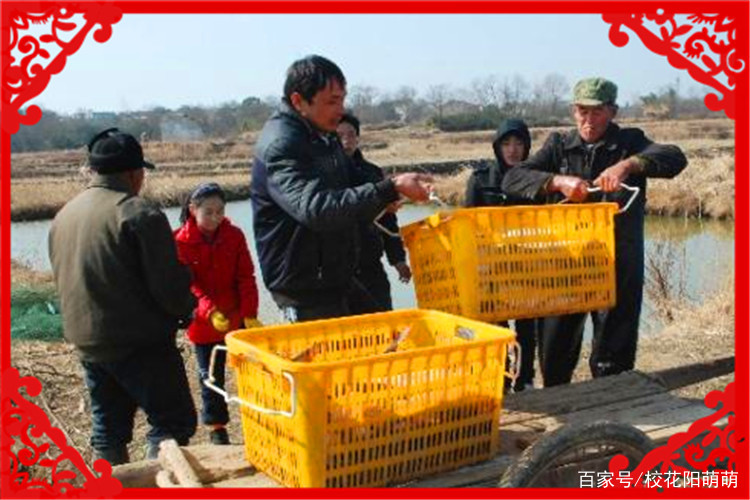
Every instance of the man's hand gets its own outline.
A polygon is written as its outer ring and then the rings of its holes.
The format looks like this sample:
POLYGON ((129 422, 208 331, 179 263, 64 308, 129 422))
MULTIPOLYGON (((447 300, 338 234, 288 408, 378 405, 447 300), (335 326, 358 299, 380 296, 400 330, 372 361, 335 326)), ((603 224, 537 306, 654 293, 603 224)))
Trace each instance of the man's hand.
POLYGON ((403 283, 407 283, 411 280, 412 274, 410 267, 404 262, 400 262, 396 264, 395 263, 395 267, 398 272, 399 276, 399 280, 403 283))
POLYGON ((429 200, 429 195, 432 188, 431 184, 433 180, 432 176, 424 174, 414 173, 404 173, 392 177, 395 188, 398 193, 412 200, 420 202, 425 202, 429 200))
POLYGON ((555 175, 550 182, 547 188, 548 192, 561 192, 568 200, 575 202, 583 202, 588 196, 588 183, 584 180, 575 176, 559 175, 555 175))
POLYGON ((221 333, 228 331, 230 327, 230 322, 223 313, 222 314, 219 310, 215 310, 210 314, 209 319, 214 329, 221 333))
POLYGON ((603 192, 613 192, 619 190, 623 181, 630 175, 641 171, 641 166, 639 161, 633 157, 631 157, 620 161, 614 165, 604 170, 593 182, 594 185, 601 187, 603 192))

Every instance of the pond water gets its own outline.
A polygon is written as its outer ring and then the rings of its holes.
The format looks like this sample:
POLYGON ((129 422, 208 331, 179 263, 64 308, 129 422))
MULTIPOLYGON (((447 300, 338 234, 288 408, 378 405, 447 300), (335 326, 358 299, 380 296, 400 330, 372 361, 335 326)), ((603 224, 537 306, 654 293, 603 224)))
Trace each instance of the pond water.
MULTIPOLYGON (((683 289, 688 298, 697 303, 723 283, 734 268, 734 222, 702 221, 680 218, 646 217, 646 260, 652 258, 672 262, 669 279, 683 289)), ((50 270, 50 265, 47 255, 47 236, 51 220, 11 223, 11 257, 39 270, 50 270)), ((385 265, 391 282, 394 307, 398 309, 416 307, 416 299, 412 285, 399 283, 395 269, 385 265)), ((250 200, 227 203, 226 213, 245 233, 249 241, 253 241, 252 224, 252 213, 250 200)), ((437 210, 431 206, 405 206, 398 214, 400 226, 422 219, 437 210)), ((640 329, 646 334, 657 331, 662 327, 646 295, 640 329)), ((277 313, 268 293, 259 281, 261 292, 261 320, 275 321, 277 313)), ((177 228, 179 209, 175 207, 165 210, 172 226, 177 228)), ((251 244, 251 252, 257 268, 254 245, 251 244)))

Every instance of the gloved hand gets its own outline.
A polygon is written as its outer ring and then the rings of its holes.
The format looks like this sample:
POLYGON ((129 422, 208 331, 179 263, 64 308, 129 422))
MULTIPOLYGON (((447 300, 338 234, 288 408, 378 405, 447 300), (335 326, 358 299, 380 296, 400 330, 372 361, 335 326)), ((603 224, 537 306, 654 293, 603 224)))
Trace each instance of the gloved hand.
POLYGON ((228 331, 230 327, 230 323, 229 319, 225 317, 219 310, 215 310, 210 314, 209 319, 213 327, 219 332, 224 332, 228 331))
POLYGON ((256 318, 248 317, 244 317, 243 321, 245 328, 256 328, 261 327, 264 325, 256 318))

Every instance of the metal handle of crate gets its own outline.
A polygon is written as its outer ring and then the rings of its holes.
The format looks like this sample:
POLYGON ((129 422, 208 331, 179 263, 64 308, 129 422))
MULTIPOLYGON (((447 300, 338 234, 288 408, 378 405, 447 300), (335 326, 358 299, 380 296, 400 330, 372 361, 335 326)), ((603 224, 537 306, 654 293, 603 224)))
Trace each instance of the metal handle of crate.
MULTIPOLYGON (((375 218, 373 221, 374 226, 387 235, 394 238, 400 238, 400 234, 398 232, 394 232, 385 227, 379 222, 378 222, 381 217, 386 213, 387 209, 383 209, 375 218)), ((446 209, 451 208, 443 200, 439 198, 433 189, 429 191, 429 196, 428 200, 440 206, 441 208, 446 209)))
POLYGON ((505 377, 511 378, 511 387, 515 387, 516 380, 518 379, 521 370, 522 354, 520 344, 514 340, 508 344, 507 353, 510 362, 508 363, 510 371, 505 371, 505 377))
POLYGON ((391 231, 380 223, 378 221, 387 211, 387 209, 383 209, 376 217, 373 221, 374 226, 387 235, 394 238, 400 238, 400 233, 391 231))
MULTIPOLYGON (((636 186, 631 186, 624 183, 620 183, 621 188, 631 191, 633 193, 627 203, 616 213, 619 214, 623 213, 628 210, 631 205, 635 200, 640 192, 640 188, 636 186)), ((596 186, 592 187, 587 187, 588 194, 589 193, 601 192, 601 187, 596 186)), ((566 203, 569 201, 567 198, 559 202, 561 204, 566 203)))
POLYGON ((296 386, 294 378, 292 374, 283 370, 280 374, 290 382, 290 405, 291 407, 289 411, 277 410, 259 406, 244 400, 237 396, 231 396, 224 390, 215 384, 216 380, 214 376, 215 359, 217 351, 223 351, 227 352, 227 347, 222 345, 216 345, 212 350, 210 360, 208 374, 208 378, 203 380, 204 385, 224 398, 225 402, 235 402, 243 405, 257 412, 273 416, 278 416, 293 417, 296 411, 296 386))

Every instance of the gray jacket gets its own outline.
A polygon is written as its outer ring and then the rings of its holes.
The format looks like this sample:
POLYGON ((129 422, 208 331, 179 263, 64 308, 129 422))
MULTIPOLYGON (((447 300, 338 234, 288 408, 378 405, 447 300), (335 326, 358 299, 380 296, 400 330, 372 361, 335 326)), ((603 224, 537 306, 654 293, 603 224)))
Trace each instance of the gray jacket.
POLYGON ((64 206, 54 219, 49 236, 49 254, 60 299, 65 338, 75 346, 84 360, 98 362, 114 361, 125 358, 137 349, 153 344, 172 342, 180 320, 189 316, 195 304, 190 288, 189 270, 177 261, 176 247, 167 218, 159 208, 142 198, 129 193, 126 186, 117 177, 98 175, 87 188, 64 206))

